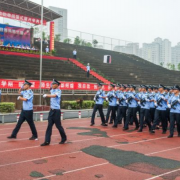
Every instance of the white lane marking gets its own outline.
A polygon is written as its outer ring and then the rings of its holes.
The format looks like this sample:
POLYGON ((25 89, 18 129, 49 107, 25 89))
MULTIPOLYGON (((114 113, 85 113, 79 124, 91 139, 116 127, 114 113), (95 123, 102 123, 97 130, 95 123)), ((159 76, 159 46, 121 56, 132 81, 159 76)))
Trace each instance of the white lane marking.
POLYGON ((56 155, 48 156, 39 158, 33 159, 22 161, 12 163, 0 165, 0 169, 2 167, 13 165, 24 163, 35 161, 45 159, 56 157, 68 155, 83 152, 81 151, 74 151, 76 152, 66 153, 56 155))
MULTIPOLYGON (((97 165, 88 166, 81 168, 68 171, 61 173, 63 174, 67 174, 79 171, 92 168, 101 166, 109 164, 109 162, 105 162, 107 163, 95 164, 97 165)), ((41 180, 41 179, 53 177, 58 176, 55 174, 47 176, 46 176, 39 178, 33 180, 41 180)))
POLYGON ((159 175, 155 176, 154 176, 151 178, 144 179, 146 180, 150 180, 155 179, 159 177, 163 177, 162 176, 170 174, 175 172, 180 171, 180 169, 175 169, 177 170, 173 170, 159 175))

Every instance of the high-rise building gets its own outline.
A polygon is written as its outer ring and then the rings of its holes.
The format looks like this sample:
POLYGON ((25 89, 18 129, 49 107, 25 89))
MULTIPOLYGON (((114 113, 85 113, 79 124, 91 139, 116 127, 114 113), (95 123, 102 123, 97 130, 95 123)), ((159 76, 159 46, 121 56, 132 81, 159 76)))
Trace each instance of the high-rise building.
POLYGON ((178 66, 179 63, 180 65, 180 42, 174 47, 172 47, 172 64, 174 64, 176 69, 180 70, 178 66))
POLYGON ((56 7, 49 6, 51 7, 48 8, 59 14, 63 16, 62 17, 58 19, 54 20, 55 25, 54 32, 55 30, 55 35, 56 35, 60 34, 61 36, 61 41, 62 41, 68 37, 67 23, 68 13, 67 15, 67 10, 65 9, 60 8, 56 7))

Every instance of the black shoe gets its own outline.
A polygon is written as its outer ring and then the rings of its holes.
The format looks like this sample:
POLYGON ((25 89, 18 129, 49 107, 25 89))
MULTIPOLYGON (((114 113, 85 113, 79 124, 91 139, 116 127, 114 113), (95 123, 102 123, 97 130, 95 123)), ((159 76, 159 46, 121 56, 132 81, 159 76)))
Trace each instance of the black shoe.
POLYGON ((140 128, 138 127, 137 127, 133 130, 138 130, 140 128))
POLYGON ((178 137, 180 137, 180 134, 178 134, 178 137))
POLYGON ((124 131, 129 130, 129 128, 123 128, 124 131))
POLYGON ((91 123, 90 126, 93 126, 94 124, 95 123, 91 123))
POLYGON ((29 137, 29 140, 38 140, 38 138, 34 136, 33 135, 30 139, 29 137))
POLYGON ((113 125, 112 128, 117 128, 117 125, 113 125))
POLYGON ((159 130, 160 128, 158 125, 155 129, 159 130))
POLYGON ((58 143, 60 144, 66 144, 64 143, 68 140, 63 140, 58 143))
POLYGON ((140 130, 136 131, 138 132, 142 132, 141 128, 140 130))
POLYGON ((118 122, 118 124, 122 124, 122 122, 118 122))
POLYGON ((16 139, 16 137, 14 136, 9 136, 6 138, 11 139, 16 139))
POLYGON ((43 142, 45 143, 41 144, 41 146, 47 146, 51 143, 47 142, 43 142))
POLYGON ((166 134, 166 131, 163 131, 162 134, 166 134))
POLYGON ((109 122, 109 124, 113 124, 113 122, 109 122))
POLYGON ((170 135, 166 138, 173 138, 173 135, 170 135))
POLYGON ((150 133, 153 134, 156 132, 153 130, 151 130, 150 133))
POLYGON ((109 126, 107 124, 103 123, 100 125, 105 126, 109 126))
POLYGON ((129 123, 129 125, 133 125, 133 123, 129 123))

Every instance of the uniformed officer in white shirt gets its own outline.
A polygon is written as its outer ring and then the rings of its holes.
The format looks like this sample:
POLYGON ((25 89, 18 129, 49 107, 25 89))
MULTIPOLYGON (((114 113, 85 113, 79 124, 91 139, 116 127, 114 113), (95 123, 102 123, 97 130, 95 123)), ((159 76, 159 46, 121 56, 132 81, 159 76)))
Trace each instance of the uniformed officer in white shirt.
POLYGON ((64 129, 61 124, 61 113, 60 106, 61 94, 61 90, 59 88, 60 82, 54 79, 52 83, 52 89, 50 90, 51 94, 44 94, 43 97, 46 98, 50 98, 50 107, 51 107, 48 118, 48 126, 46 131, 45 140, 45 142, 40 146, 46 146, 50 144, 52 132, 52 128, 55 123, 56 127, 59 131, 61 138, 61 140, 59 144, 63 144, 65 143, 67 139, 64 129))
POLYGON ((26 120, 29 125, 32 132, 32 137, 28 140, 37 140, 38 138, 37 132, 33 119, 33 92, 30 88, 32 84, 31 82, 25 81, 24 85, 19 89, 19 94, 23 95, 22 96, 18 96, 17 100, 19 100, 23 101, 23 107, 17 124, 11 135, 11 136, 7 137, 10 139, 16 139, 17 134, 19 131, 21 127, 21 126, 25 120, 26 120))

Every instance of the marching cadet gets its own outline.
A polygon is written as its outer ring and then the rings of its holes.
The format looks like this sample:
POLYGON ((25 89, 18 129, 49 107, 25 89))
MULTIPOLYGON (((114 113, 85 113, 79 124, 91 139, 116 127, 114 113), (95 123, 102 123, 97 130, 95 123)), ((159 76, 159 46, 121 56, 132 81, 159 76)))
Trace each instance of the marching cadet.
POLYGON ((105 124, 105 119, 103 111, 103 104, 104 100, 106 97, 105 98, 105 93, 102 88, 103 88, 103 84, 102 83, 98 83, 98 90, 94 98, 95 103, 91 119, 91 123, 90 126, 92 126, 96 123, 94 121, 97 110, 98 110, 101 118, 102 124, 100 125, 104 126, 107 126, 106 122, 105 124))
POLYGON ((18 133, 21 127, 21 126, 24 122, 26 120, 30 127, 32 133, 32 137, 28 139, 31 140, 38 140, 38 136, 37 132, 33 119, 33 92, 30 88, 32 84, 26 80, 25 81, 22 87, 20 88, 18 93, 22 95, 23 96, 18 96, 17 100, 23 101, 23 107, 17 124, 11 135, 12 136, 10 136, 6 138, 12 139, 16 139, 18 133))
MULTIPOLYGON (((167 121, 170 122, 170 109, 167 105, 166 112, 167 121)), ((167 87, 165 87, 165 92, 164 90, 165 95, 169 96, 168 97, 168 101, 170 97, 169 93, 170 89, 167 87)))
POLYGON ((150 102, 150 112, 151 122, 153 122, 154 121, 155 107, 154 101, 156 93, 155 95, 155 92, 153 92, 153 86, 149 86, 148 89, 149 96, 150 102))
POLYGON ((139 128, 138 132, 142 132, 143 130, 144 120, 145 118, 145 123, 148 125, 149 129, 150 132, 151 130, 151 125, 150 110, 150 101, 149 96, 147 92, 148 88, 147 86, 143 85, 142 87, 141 85, 142 92, 139 96, 140 112, 140 130, 139 128))
MULTIPOLYGON (((140 98, 143 92, 142 89, 142 85, 140 85, 138 89, 138 94, 137 92, 138 98, 139 100, 139 96, 140 98)), ((139 115, 139 123, 140 121, 140 109, 141 107, 139 103, 138 102, 137 111, 139 115)))
POLYGON ((137 114, 137 109, 138 103, 136 102, 140 100, 138 100, 138 96, 135 92, 136 87, 133 85, 130 86, 130 91, 127 95, 127 98, 126 103, 128 104, 127 117, 125 124, 125 127, 122 129, 127 130, 129 129, 129 123, 132 117, 133 117, 133 121, 134 121, 136 126, 135 130, 138 130, 139 128, 139 124, 138 122, 136 112, 137 114))
POLYGON ((60 140, 59 144, 63 144, 65 143, 67 139, 64 129, 61 124, 61 112, 60 108, 61 94, 61 90, 59 88, 60 84, 61 83, 54 79, 53 78, 52 86, 50 92, 52 94, 44 94, 43 97, 46 98, 50 98, 50 108, 51 108, 49 113, 48 120, 48 126, 46 131, 45 140, 45 142, 40 146, 48 146, 50 144, 52 132, 52 128, 55 123, 56 127, 59 131, 61 138, 61 142, 60 140))
POLYGON ((122 117, 124 120, 124 125, 125 127, 126 117, 127 105, 126 100, 126 96, 125 92, 126 86, 122 84, 121 89, 122 92, 118 94, 117 99, 118 97, 119 105, 117 113, 117 116, 115 122, 113 126, 113 128, 117 128, 118 124, 119 124, 119 120, 120 120, 120 124, 122 124, 122 117))
POLYGON ((174 134, 174 129, 175 123, 176 121, 177 127, 178 137, 180 137, 180 87, 177 85, 176 84, 173 88, 174 93, 174 97, 173 95, 172 98, 168 100, 168 106, 170 109, 170 136, 169 134, 168 138, 172 138, 174 134))
MULTIPOLYGON (((111 112, 112 114, 112 118, 114 121, 115 123, 116 115, 115 111, 117 104, 117 97, 114 89, 115 87, 115 85, 114 84, 110 84, 110 89, 106 96, 106 99, 109 103, 107 112, 106 117, 106 123, 108 123, 109 117, 110 115, 111 112)), ((109 124, 111 124, 114 122, 110 122, 109 124)))
POLYGON ((156 96, 155 101, 156 110, 155 111, 155 116, 152 128, 151 133, 155 133, 154 129, 155 131, 156 125, 160 124, 159 123, 159 119, 162 124, 162 128, 163 130, 162 134, 166 134, 167 128, 168 122, 167 124, 166 112, 168 97, 168 95, 165 95, 164 92, 165 87, 164 86, 160 84, 159 87, 159 94, 156 96))

